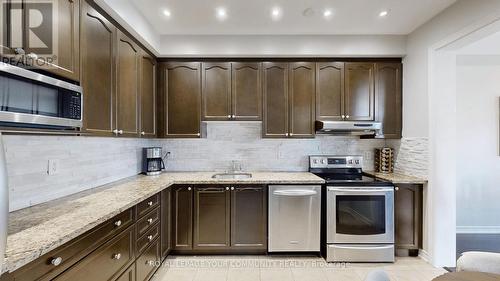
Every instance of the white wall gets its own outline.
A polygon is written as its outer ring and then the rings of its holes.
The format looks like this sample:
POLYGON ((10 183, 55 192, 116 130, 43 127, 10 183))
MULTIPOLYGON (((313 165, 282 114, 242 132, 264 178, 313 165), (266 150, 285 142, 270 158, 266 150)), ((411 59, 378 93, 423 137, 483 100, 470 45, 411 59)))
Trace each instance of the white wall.
MULTIPOLYGON (((493 231, 500 232, 500 193, 499 120, 500 88, 498 84, 500 73, 500 55, 492 55, 480 56, 474 55, 472 56, 459 56, 457 63, 457 121, 460 126, 459 130, 457 166, 457 232, 488 232, 493 231)), ((496 46, 498 54, 500 45, 498 41, 492 47, 496 46)))
POLYGON ((403 135, 406 137, 427 137, 429 134, 428 75, 429 75, 428 69, 429 49, 432 45, 440 41, 458 31, 491 14, 497 14, 500 10, 500 1, 496 0, 459 0, 430 21, 420 27, 408 36, 407 45, 407 54, 404 59, 403 84, 403 90, 404 94, 403 103, 403 135))
POLYGON ((263 57, 267 56, 278 57, 320 57, 324 56, 329 57, 402 57, 406 52, 406 36, 398 35, 253 35, 185 35, 163 35, 161 39, 161 48, 158 52, 164 57, 209 57, 213 56, 234 57, 263 57))

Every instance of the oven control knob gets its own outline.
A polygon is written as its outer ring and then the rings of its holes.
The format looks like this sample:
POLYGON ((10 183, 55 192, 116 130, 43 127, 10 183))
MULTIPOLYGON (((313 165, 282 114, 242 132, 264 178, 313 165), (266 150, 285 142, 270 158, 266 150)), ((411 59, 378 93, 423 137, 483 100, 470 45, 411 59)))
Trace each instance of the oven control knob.
POLYGON ((313 161, 314 164, 317 164, 318 162, 317 158, 316 160, 315 158, 313 161))
POLYGON ((360 161, 359 160, 355 160, 355 164, 360 164, 360 161))
POLYGON ((353 160, 349 160, 348 163, 349 164, 353 164, 353 160))

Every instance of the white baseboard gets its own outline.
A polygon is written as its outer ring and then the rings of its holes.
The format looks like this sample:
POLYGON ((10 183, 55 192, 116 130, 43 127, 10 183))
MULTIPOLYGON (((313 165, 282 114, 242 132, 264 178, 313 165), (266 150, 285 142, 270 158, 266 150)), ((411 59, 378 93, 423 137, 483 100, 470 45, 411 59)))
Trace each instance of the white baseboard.
POLYGON ((457 226, 456 231, 458 232, 456 233, 466 234, 470 233, 471 234, 476 234, 474 233, 483 234, 500 234, 500 226, 457 226))
POLYGON ((428 254, 425 250, 421 249, 419 249, 419 253, 418 255, 420 258, 428 263, 430 263, 429 255, 428 254))

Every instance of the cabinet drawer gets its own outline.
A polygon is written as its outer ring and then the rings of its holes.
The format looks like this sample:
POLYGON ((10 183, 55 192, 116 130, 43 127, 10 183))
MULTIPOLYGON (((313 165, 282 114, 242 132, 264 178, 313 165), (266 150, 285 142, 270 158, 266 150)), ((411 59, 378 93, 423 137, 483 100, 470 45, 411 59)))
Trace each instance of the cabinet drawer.
POLYGON ((155 208, 159 205, 159 194, 157 194, 143 201, 137 205, 137 217, 138 219, 142 217, 149 212, 155 208))
POLYGON ((97 249, 83 260, 60 275, 54 280, 61 281, 65 280, 72 281, 101 280, 111 280, 123 272, 134 260, 133 244, 135 236, 134 226, 132 226, 123 232, 97 249))
POLYGON ((149 279, 160 265, 160 243, 159 239, 154 241, 136 261, 136 281, 145 281, 149 279))
POLYGON ((46 254, 18 270, 13 273, 14 280, 50 280, 71 266, 101 245, 103 243, 108 240, 134 223, 134 208, 130 208, 97 227, 60 247, 46 254), (52 262, 56 263, 56 261, 60 261, 59 265, 55 266, 52 262))
POLYGON ((159 224, 157 224, 152 228, 143 236, 137 239, 137 253, 139 254, 144 251, 144 249, 148 247, 148 245, 158 237, 160 236, 159 224))
POLYGON ((160 215, 160 209, 158 206, 157 208, 153 210, 138 221, 136 225, 137 225, 137 237, 140 237, 145 233, 154 225, 159 221, 160 215))

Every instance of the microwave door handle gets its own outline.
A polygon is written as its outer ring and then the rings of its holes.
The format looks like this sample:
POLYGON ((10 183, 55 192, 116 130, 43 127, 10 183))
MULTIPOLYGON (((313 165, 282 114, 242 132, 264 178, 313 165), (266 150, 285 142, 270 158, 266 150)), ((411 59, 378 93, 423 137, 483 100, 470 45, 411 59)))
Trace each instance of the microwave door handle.
POLYGON ((283 196, 296 196, 294 197, 309 196, 316 195, 317 193, 316 191, 312 190, 277 190, 273 192, 274 195, 283 196))
POLYGON ((342 188, 328 187, 328 191, 348 192, 357 193, 376 192, 390 192, 395 190, 391 188, 381 188, 363 189, 352 189, 342 188))

